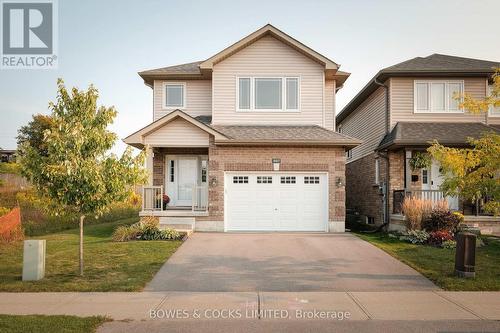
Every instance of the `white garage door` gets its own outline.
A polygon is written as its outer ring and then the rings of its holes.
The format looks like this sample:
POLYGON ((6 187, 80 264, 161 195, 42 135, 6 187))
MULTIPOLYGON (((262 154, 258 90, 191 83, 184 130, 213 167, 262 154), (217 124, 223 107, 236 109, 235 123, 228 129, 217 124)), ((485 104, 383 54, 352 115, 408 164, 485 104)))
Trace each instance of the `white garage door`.
POLYGON ((328 206, 327 177, 325 173, 271 173, 226 173, 225 184, 225 194, 226 214, 225 225, 227 231, 327 231, 328 221, 328 206))

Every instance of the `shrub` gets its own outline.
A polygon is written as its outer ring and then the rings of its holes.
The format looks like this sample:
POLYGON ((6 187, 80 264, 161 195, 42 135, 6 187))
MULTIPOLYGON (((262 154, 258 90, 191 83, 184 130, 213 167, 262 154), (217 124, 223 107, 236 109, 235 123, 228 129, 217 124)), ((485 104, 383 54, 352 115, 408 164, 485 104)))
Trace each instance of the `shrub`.
POLYGON ((2 216, 10 212, 10 209, 5 207, 0 207, 0 216, 2 216))
POLYGON ((113 233, 112 237, 113 241, 120 242, 124 242, 137 239, 139 237, 140 233, 140 229, 135 225, 131 225, 133 226, 121 226, 117 227, 113 233))
POLYGON ((453 240, 453 236, 451 232, 446 230, 441 230, 439 231, 433 231, 429 233, 429 244, 437 246, 441 246, 443 242, 453 240))
POLYGON ((141 221, 130 226, 120 226, 116 228, 114 232, 112 237, 114 241, 121 242, 135 240, 173 240, 180 239, 181 236, 180 233, 173 229, 168 228, 164 230, 159 230, 159 221, 157 217, 148 216, 141 219, 141 221))
POLYGON ((459 215, 455 214, 448 210, 437 209, 433 209, 429 217, 423 221, 423 228, 428 232, 445 230, 450 232, 454 232, 457 230, 460 223, 462 219, 459 215))
POLYGON ((455 240, 448 240, 444 241, 441 245, 443 248, 448 249, 455 249, 457 244, 455 240))
POLYGON ((167 240, 175 240, 180 238, 181 236, 179 232, 177 230, 168 228, 161 231, 162 235, 162 239, 167 240))
POLYGON ((405 198, 402 205, 402 209, 405 216, 405 225, 408 230, 422 230, 422 222, 426 219, 429 214, 431 210, 431 201, 422 199, 410 196, 405 198))
POLYGON ((426 231, 422 230, 410 230, 406 232, 403 232, 399 238, 400 240, 409 242, 413 244, 422 244, 426 243, 429 238, 429 234, 426 231))

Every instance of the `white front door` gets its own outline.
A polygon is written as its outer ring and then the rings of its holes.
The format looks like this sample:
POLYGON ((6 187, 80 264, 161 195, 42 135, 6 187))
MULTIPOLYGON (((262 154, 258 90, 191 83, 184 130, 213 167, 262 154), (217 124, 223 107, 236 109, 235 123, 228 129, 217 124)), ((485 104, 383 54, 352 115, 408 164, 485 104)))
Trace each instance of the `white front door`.
POLYGON ((327 231, 328 225, 328 181, 326 173, 249 173, 240 172, 236 173, 227 173, 225 179, 226 230, 231 231, 327 231))
MULTIPOLYGON (((441 170, 440 163, 434 160, 432 161, 431 170, 431 174, 430 189, 438 191, 441 190, 440 188, 444 180, 444 178, 441 172, 441 170)), ((455 197, 447 196, 444 198, 448 203, 449 209, 454 210, 458 210, 459 208, 458 197, 454 196, 455 197)))
POLYGON ((198 184, 198 173, 199 158, 196 156, 182 156, 178 155, 176 156, 167 156, 166 166, 167 170, 166 175, 166 192, 170 198, 170 202, 169 206, 192 206, 193 190, 193 186, 198 184))
POLYGON ((197 185, 198 169, 197 171, 198 160, 194 158, 190 158, 184 159, 180 158, 182 159, 178 159, 178 172, 177 191, 177 195, 176 206, 190 206, 192 203, 192 194, 193 186, 197 185))

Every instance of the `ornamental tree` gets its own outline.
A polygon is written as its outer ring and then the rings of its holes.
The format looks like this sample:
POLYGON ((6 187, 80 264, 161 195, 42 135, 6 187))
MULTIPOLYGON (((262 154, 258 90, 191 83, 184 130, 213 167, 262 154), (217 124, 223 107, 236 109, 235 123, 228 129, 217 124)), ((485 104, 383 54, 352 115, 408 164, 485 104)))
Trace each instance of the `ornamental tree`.
POLYGON ((51 210, 56 214, 63 212, 73 212, 79 214, 80 238, 79 257, 80 275, 83 275, 83 231, 84 219, 88 216, 98 216, 104 213, 113 202, 126 199, 130 193, 132 185, 144 183, 146 179, 146 173, 143 167, 145 156, 143 152, 134 157, 129 147, 120 158, 109 152, 117 138, 116 134, 108 130, 108 126, 112 123, 117 113, 114 107, 97 106, 98 90, 91 85, 85 92, 74 88, 68 91, 63 81, 59 78, 56 103, 49 103, 52 123, 44 132, 44 141, 46 148, 46 154, 28 140, 23 141, 19 147, 21 170, 34 186, 39 194, 49 202, 51 210))
MULTIPOLYGON (((493 131, 484 133, 480 139, 468 139, 471 148, 452 148, 441 145, 435 140, 428 150, 432 157, 440 163, 444 179, 441 189, 448 195, 458 195, 476 203, 476 215, 479 201, 485 198, 489 199, 483 209, 497 216, 500 212, 500 136, 493 131)), ((500 107, 500 71, 498 67, 492 78, 493 82, 491 94, 482 99, 475 99, 469 95, 454 96, 458 99, 464 98, 460 105, 472 114, 486 114, 490 107, 500 107)))

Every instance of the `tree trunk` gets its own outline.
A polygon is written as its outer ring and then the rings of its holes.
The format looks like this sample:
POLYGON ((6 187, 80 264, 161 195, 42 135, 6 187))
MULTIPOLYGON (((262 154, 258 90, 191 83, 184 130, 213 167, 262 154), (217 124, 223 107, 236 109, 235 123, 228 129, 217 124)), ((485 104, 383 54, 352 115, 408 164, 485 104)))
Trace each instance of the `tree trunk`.
POLYGON ((80 276, 83 276, 83 225, 85 216, 81 214, 80 219, 80 228, 79 247, 79 262, 80 276))

